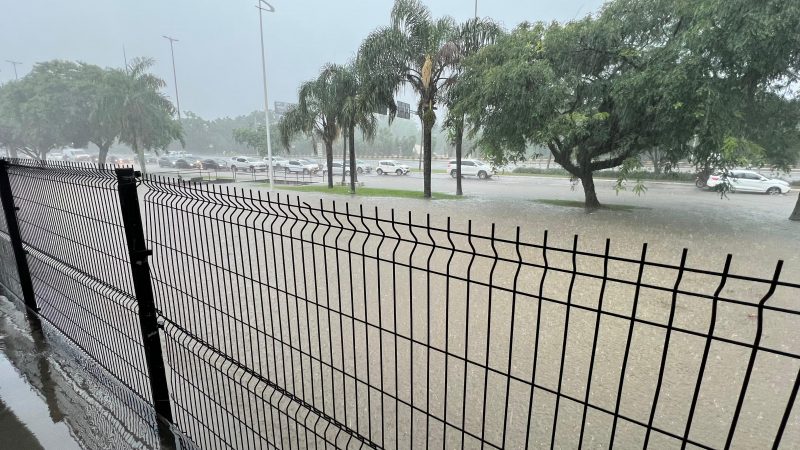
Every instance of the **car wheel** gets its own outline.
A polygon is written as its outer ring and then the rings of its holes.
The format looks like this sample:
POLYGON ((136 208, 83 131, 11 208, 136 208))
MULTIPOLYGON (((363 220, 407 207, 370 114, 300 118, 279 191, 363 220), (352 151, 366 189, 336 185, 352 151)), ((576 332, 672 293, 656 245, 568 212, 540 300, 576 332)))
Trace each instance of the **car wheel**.
POLYGON ((382 169, 377 169, 376 172, 377 175, 379 176, 383 174, 383 173, 382 169))
POLYGON ((766 192, 767 194, 772 195, 779 195, 782 193, 780 188, 778 187, 770 187, 766 192))
POLYGON ((310 173, 308 169, 303 169, 303 175, 308 175, 310 173))
POLYGON ((699 176, 696 180, 695 184, 697 188, 702 189, 707 187, 706 181, 705 181, 701 178, 699 176))
POLYGON ((237 167, 235 165, 231 165, 230 168, 230 169, 232 172, 236 172, 237 171, 237 167))
POLYGON ((363 172, 363 168, 359 168, 361 167, 357 168, 357 173, 359 174, 363 174, 364 170, 363 172))
POLYGON ((457 171, 455 170, 451 170, 450 175, 453 179, 457 178, 457 171))
POLYGON ((397 169, 399 170, 396 170, 396 174, 399 176, 403 175, 403 171, 401 169, 397 169))
POLYGON ((480 179, 484 179, 488 178, 487 175, 488 174, 484 171, 479 171, 478 174, 478 178, 480 179))

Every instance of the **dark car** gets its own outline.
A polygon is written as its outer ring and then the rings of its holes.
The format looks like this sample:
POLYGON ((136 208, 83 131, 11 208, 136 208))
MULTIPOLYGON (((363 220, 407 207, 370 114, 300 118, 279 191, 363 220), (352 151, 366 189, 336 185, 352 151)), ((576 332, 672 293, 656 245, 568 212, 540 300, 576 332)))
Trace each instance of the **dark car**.
POLYGON ((217 171, 226 169, 225 165, 219 161, 215 159, 204 159, 197 163, 198 167, 205 170, 213 170, 217 171))
POLYGON ((172 168, 174 165, 174 158, 167 156, 163 156, 158 159, 158 166, 162 168, 172 168))
POLYGON ((195 157, 191 155, 185 155, 175 159, 173 167, 180 169, 188 169, 195 168, 195 165, 200 161, 199 158, 195 157))

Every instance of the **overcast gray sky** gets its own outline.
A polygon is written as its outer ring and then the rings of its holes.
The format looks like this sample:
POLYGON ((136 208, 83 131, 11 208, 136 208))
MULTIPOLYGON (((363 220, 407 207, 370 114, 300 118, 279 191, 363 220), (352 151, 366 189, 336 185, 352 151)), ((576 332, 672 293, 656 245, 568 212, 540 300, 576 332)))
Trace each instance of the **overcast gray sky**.
MULTIPOLYGON (((174 98, 169 46, 164 34, 177 38, 175 53, 181 108, 208 118, 240 115, 263 107, 257 13, 254 0, 81 0, 59 1, 37 0, 0 0, 0 83, 14 78, 13 69, 6 59, 23 62, 17 69, 21 76, 30 70, 33 63, 54 59, 77 60, 102 66, 123 66, 123 45, 129 57, 148 56, 156 59, 155 72, 168 82, 167 94, 174 98)), ((328 62, 344 63, 351 59, 364 37, 377 26, 387 24, 392 0, 272 0, 277 12, 265 16, 270 101, 295 101, 297 87, 302 81, 315 77, 322 65, 328 62)), ((602 5, 603 0, 479 0, 478 15, 492 17, 510 29, 523 20, 568 20, 594 12, 602 5)), ((459 21, 473 15, 474 0, 424 0, 435 16, 450 15, 459 21)))

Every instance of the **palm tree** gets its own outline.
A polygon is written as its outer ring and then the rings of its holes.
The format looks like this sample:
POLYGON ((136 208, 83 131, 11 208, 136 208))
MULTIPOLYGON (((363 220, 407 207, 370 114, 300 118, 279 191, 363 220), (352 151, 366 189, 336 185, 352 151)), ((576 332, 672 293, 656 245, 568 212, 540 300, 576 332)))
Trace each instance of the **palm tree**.
POLYGON ((125 71, 117 70, 112 81, 119 93, 116 104, 108 107, 118 111, 120 130, 119 141, 130 145, 138 157, 140 168, 144 173, 145 167, 144 150, 158 150, 166 148, 173 140, 183 141, 183 134, 181 124, 174 119, 175 107, 161 91, 165 86, 165 81, 147 71, 155 61, 149 58, 136 58, 125 71))
POLYGON ((334 83, 339 96, 340 112, 338 120, 349 145, 350 183, 351 193, 355 193, 355 184, 357 180, 357 168, 355 152, 355 132, 356 128, 360 129, 364 137, 369 140, 373 138, 377 127, 377 122, 374 113, 378 106, 391 101, 391 97, 380 97, 387 91, 379 89, 377 85, 373 84, 368 74, 359 71, 354 64, 344 66, 331 65, 327 68, 334 74, 334 83))
MULTIPOLYGON (((473 18, 460 25, 458 29, 458 36, 456 41, 458 49, 457 60, 448 86, 452 86, 458 83, 459 76, 463 73, 463 61, 470 56, 478 52, 482 47, 492 44, 502 32, 501 27, 493 21, 486 19, 473 18)), ((456 195, 463 195, 461 172, 461 164, 463 153, 463 145, 465 113, 457 111, 456 104, 458 103, 457 92, 451 89, 447 89, 445 97, 445 102, 448 108, 448 115, 445 121, 445 126, 449 129, 452 143, 455 147, 456 161, 456 195)))
POLYGON ((288 149, 292 138, 298 134, 320 137, 325 146, 327 171, 328 175, 328 187, 333 189, 333 176, 332 172, 333 154, 333 144, 339 134, 339 125, 340 105, 334 78, 336 74, 331 70, 331 66, 326 66, 315 80, 307 81, 300 86, 298 97, 298 105, 285 114, 279 124, 282 144, 288 149))
MULTIPOLYGON (((391 12, 391 22, 389 26, 380 28, 369 35, 360 48, 358 58, 359 68, 367 72, 381 93, 379 97, 386 98, 403 85, 410 85, 419 97, 417 111, 423 128, 424 178, 424 197, 431 198, 431 133, 436 121, 435 108, 442 100, 442 92, 450 83, 454 65, 458 59, 458 31, 453 19, 449 17, 433 19, 428 8, 416 0, 396 0, 391 12)), ((387 102, 393 115, 396 108, 393 102, 387 102)))

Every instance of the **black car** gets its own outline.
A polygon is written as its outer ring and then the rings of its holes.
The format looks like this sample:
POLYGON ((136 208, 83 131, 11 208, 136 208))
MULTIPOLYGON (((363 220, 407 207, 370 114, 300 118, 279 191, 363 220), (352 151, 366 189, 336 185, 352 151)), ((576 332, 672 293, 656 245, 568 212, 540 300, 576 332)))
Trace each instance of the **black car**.
POLYGON ((201 161, 198 164, 201 169, 208 170, 223 170, 227 168, 217 160, 213 159, 205 159, 201 161))
POLYGON ((196 167, 196 165, 199 161, 199 159, 190 155, 187 155, 182 157, 177 158, 174 162, 173 167, 180 169, 191 169, 196 167))

